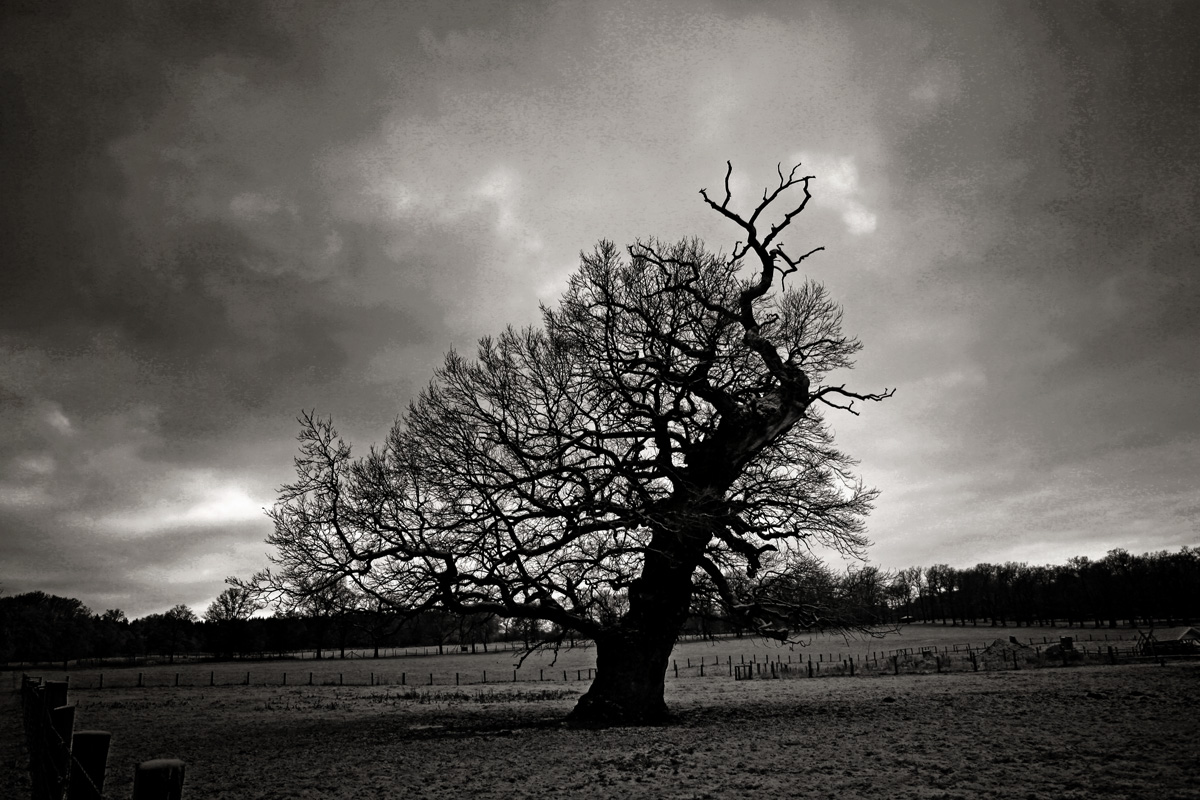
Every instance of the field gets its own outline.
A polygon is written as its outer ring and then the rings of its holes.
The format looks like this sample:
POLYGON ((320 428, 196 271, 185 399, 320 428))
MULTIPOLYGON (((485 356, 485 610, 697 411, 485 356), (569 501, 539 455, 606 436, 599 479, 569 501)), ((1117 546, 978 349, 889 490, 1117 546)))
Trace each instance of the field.
MULTIPOLYGON (((520 662, 520 652, 459 653, 449 650, 438 656, 435 649, 409 651, 413 655, 375 659, 367 652, 351 651, 348 658, 297 659, 239 662, 210 662, 181 659, 175 664, 92 667, 68 670, 38 667, 26 671, 51 680, 69 679, 73 688, 101 688, 182 686, 273 685, 315 685, 436 687, 512 683, 515 670, 517 681, 585 685, 595 664, 595 650, 589 646, 552 652, 537 652, 520 662)), ((848 658, 853 658, 862 670, 888 671, 882 660, 899 651, 917 652, 929 648, 965 655, 967 645, 979 650, 998 638, 1016 637, 1022 644, 1054 643, 1061 636, 1073 636, 1079 645, 1095 650, 1111 644, 1129 648, 1137 632, 1057 628, 994 628, 983 626, 908 625, 886 636, 849 638, 821 633, 793 646, 752 638, 725 638, 681 642, 671 656, 680 678, 700 677, 700 665, 705 663, 705 677, 729 675, 731 665, 769 660, 796 666, 811 660, 825 673, 848 658)), ((10 676, 12 689, 18 686, 19 673, 10 676)), ((956 669, 969 668, 960 659, 956 669)), ((668 670, 669 679, 675 677, 674 668, 668 670)))
MULTIPOLYGON (((70 675, 78 727, 109 730, 114 735, 106 797, 129 797, 134 764, 153 757, 179 757, 187 763, 186 798, 516 797, 733 798, 746 797, 1030 798, 1115 797, 1200 798, 1200 718, 1195 711, 1200 668, 1195 662, 1158 665, 1102 665, 974 672, 736 681, 720 670, 667 679, 667 699, 677 718, 665 726, 616 729, 576 728, 561 722, 587 682, 550 680, 481 685, 300 685, 166 686, 163 666, 145 688, 83 689, 85 673, 70 675)), ((794 655, 799 652, 747 640, 712 645, 688 642, 675 657, 721 661, 794 655)), ((445 675, 484 656, 459 655, 373 662, 375 667, 420 661, 422 673, 445 675)), ((932 646, 913 633, 874 642, 875 649, 932 646)), ((956 643, 988 644, 996 635, 966 639, 959 628, 956 643)), ((371 667, 371 659, 337 663, 371 667)), ((570 654, 584 664, 588 651, 570 654)))

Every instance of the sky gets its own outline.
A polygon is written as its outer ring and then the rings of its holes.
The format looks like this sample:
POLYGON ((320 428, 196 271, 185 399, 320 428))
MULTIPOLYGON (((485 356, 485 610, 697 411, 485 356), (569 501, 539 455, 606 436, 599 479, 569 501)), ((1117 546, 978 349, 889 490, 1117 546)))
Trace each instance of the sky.
POLYGON ((733 2, 129 3, 5 3, 0 37, 0 592, 48 591, 136 617, 185 603, 201 614, 230 577, 266 567, 267 509, 292 472, 300 412, 328 413, 359 450, 379 440, 451 348, 471 352, 479 336, 539 321, 539 303, 554 304, 580 256, 600 239, 701 237, 713 250, 731 251, 740 233, 704 205, 697 191, 719 192, 729 159, 735 208, 750 209, 781 163, 814 175, 812 203, 787 234, 792 252, 826 248, 804 264, 845 308, 845 327, 865 345, 847 385, 862 392, 896 388, 893 398, 829 420, 866 482, 882 492, 869 522, 871 562, 885 568, 1012 561, 1048 564, 1123 548, 1138 553, 1200 544, 1200 207, 1200 4, 1192 2, 733 2))

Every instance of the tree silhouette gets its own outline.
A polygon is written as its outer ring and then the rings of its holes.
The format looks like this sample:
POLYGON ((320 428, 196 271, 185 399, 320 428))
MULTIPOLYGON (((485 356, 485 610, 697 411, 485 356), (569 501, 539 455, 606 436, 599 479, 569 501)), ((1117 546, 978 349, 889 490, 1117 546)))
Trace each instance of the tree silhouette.
POLYGON ((853 460, 836 448, 820 409, 853 410, 855 400, 882 400, 892 392, 858 394, 826 378, 850 366, 860 343, 841 331, 841 309, 811 280, 784 281, 821 247, 792 256, 779 238, 809 203, 811 177, 784 172, 747 216, 732 209, 729 164, 720 203, 701 190, 705 204, 738 228, 740 238, 729 256, 708 252, 699 241, 639 241, 623 252, 606 240, 585 254, 556 308, 543 308, 543 324, 481 340, 475 361, 453 352, 378 448, 356 461, 328 418, 303 415, 296 482, 283 488, 273 512, 274 565, 249 582, 261 596, 288 601, 349 580, 359 591, 409 611, 438 606, 460 613, 493 613, 591 637, 597 646, 597 677, 572 714, 579 720, 628 722, 661 718, 666 662, 699 586, 738 624, 777 639, 830 621, 803 593, 769 591, 815 543, 857 555, 867 546, 863 521, 876 494, 852 475, 853 460))

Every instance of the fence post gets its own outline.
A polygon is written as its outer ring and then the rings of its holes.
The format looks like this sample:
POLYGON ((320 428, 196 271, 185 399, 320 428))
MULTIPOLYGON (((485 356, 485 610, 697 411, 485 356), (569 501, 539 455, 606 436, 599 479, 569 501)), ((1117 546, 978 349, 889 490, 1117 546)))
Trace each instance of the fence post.
POLYGON ((135 770, 132 800, 181 800, 184 777, 184 762, 177 759, 155 759, 140 763, 135 770))
POLYGON ((111 734, 106 731, 77 731, 72 738, 72 761, 67 796, 69 800, 101 800, 107 760, 111 738, 111 734))
POLYGON ((899 674, 898 667, 898 656, 893 654, 892 658, 894 671, 895 676, 899 674))
POLYGON ((44 685, 45 687, 45 704, 47 709, 53 709, 67 705, 68 681, 53 681, 47 680, 44 685))

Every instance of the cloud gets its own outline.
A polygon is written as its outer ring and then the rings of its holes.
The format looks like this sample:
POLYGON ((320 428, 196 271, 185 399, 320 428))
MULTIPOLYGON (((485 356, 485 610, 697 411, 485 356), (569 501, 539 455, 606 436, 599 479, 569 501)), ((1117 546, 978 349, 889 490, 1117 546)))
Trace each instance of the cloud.
POLYGON ((866 192, 860 184, 859 171, 855 157, 851 155, 836 156, 818 153, 812 154, 801 152, 794 160, 801 165, 805 173, 815 175, 817 179, 813 182, 814 206, 830 208, 838 213, 847 231, 856 236, 873 233, 878 225, 878 215, 869 209, 861 198, 866 192))
POLYGON ((553 303, 578 259, 597 239, 698 236, 727 253, 742 232, 702 205, 697 189, 718 190, 730 160, 735 208, 751 208, 789 154, 801 154, 815 197, 788 237, 796 252, 827 246, 805 264, 846 307, 846 327, 866 342, 850 384, 900 391, 859 418, 830 415, 841 442, 884 493, 870 524, 886 564, 1027 557, 1100 547, 1196 541, 1186 486, 1197 475, 1194 354, 1200 346, 1195 265, 1199 104, 1192 72, 1197 11, 1186 3, 1082 13, 1076 7, 819 5, 699 3, 471 8, 419 3, 348 7, 258 5, 80 6, 58 15, 43 9, 6 18, 0 55, 8 115, 0 131, 0 264, 0 580, 8 590, 39 587, 139 614, 215 597, 224 575, 261 567, 265 520, 257 511, 289 476, 299 410, 328 412, 359 446, 378 439, 452 346, 468 352, 479 335, 538 320, 538 300, 553 303))

